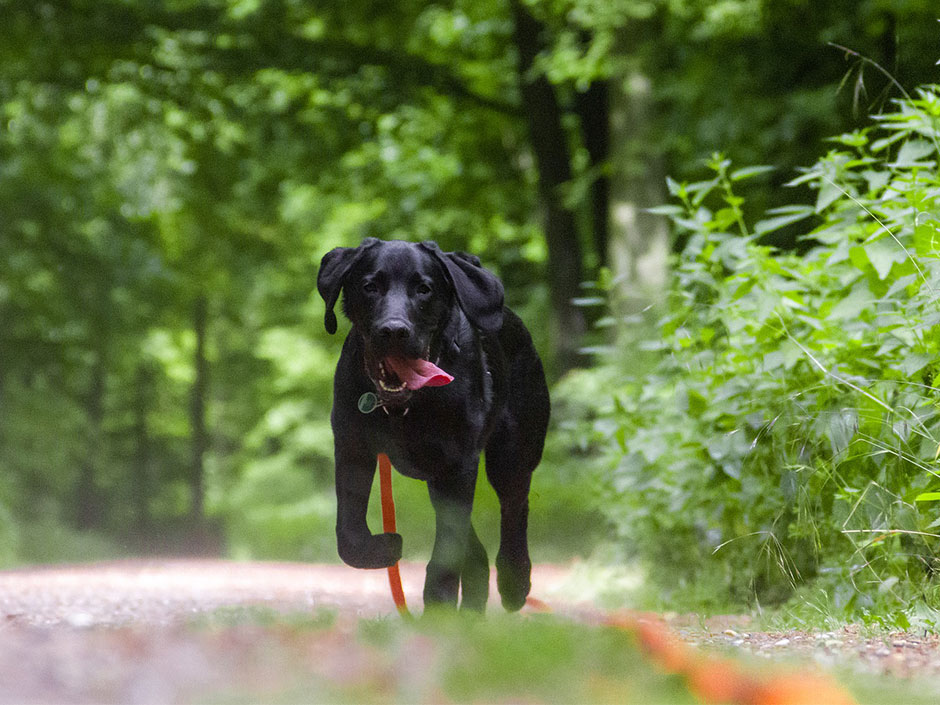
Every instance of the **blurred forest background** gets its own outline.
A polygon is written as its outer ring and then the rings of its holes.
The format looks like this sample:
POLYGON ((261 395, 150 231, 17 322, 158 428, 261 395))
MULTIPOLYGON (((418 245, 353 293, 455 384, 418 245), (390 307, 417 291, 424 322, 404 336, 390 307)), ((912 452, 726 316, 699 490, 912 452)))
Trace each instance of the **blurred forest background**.
MULTIPOLYGON (((828 579, 827 597, 852 610, 932 592, 936 506, 931 500, 940 432, 933 378, 937 343, 938 106, 940 27, 932 0, 478 0, 318 3, 299 0, 0 0, 0 558, 5 565, 156 553, 210 553, 269 559, 335 560, 330 408, 332 372, 343 337, 326 335, 314 282, 321 255, 366 236, 426 240, 477 253, 506 283, 508 302, 530 323, 554 385, 555 423, 532 498, 536 561, 590 554, 601 543, 609 560, 647 560, 664 597, 717 605, 781 600, 828 579)), ((421 488, 399 480, 406 556, 429 549, 430 508, 421 488)), ((494 537, 494 498, 480 488, 483 536, 494 537)))

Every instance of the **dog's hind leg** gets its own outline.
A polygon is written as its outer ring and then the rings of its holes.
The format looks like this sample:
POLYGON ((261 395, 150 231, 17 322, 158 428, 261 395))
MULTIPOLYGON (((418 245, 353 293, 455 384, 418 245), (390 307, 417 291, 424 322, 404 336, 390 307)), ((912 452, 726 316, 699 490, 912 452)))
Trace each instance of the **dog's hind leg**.
POLYGON ((501 519, 500 530, 500 544, 496 560, 497 576, 497 585, 504 608, 510 611, 517 611, 523 606, 531 588, 531 561, 529 556, 527 535, 529 506, 528 497, 532 469, 519 467, 514 448, 495 433, 486 449, 486 470, 488 478, 499 498, 501 519))
POLYGON ((501 514, 501 530, 500 545, 496 560, 497 584, 503 606, 510 611, 518 610, 524 605, 531 587, 531 561, 529 556, 527 533, 531 477, 541 458, 550 415, 550 399, 542 365, 528 332, 520 319, 507 310, 504 326, 498 338, 504 355, 492 358, 497 362, 494 382, 499 382, 501 402, 485 447, 486 474, 499 499, 501 514))
POLYGON ((499 499, 501 517, 499 550, 496 559, 497 585, 504 608, 510 611, 517 611, 524 605, 531 587, 531 562, 529 554, 527 533, 531 476, 540 461, 548 422, 549 410, 548 395, 539 365, 527 384, 520 385, 511 392, 507 412, 495 425, 485 449, 486 474, 499 499))
POLYGON ((485 548, 471 525, 464 563, 461 573, 461 609, 468 609, 481 612, 485 610, 489 594, 489 569, 488 556, 485 548))

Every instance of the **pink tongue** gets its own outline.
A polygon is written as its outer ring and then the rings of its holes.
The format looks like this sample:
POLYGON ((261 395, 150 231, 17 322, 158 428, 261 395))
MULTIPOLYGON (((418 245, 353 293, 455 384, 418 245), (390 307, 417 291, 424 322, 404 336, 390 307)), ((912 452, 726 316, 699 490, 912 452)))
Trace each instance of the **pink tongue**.
POLYGON ((429 361, 422 359, 407 359, 396 357, 387 357, 384 362, 410 390, 418 390, 425 386, 434 387, 443 386, 453 381, 453 377, 429 361))

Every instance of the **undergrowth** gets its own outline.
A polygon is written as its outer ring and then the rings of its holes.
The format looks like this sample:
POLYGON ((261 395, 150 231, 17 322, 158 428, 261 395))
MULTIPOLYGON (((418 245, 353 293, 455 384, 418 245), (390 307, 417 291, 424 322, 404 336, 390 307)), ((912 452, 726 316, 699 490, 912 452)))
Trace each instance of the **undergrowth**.
POLYGON ((594 439, 615 449, 604 502, 624 552, 643 561, 661 602, 718 608, 788 603, 840 614, 893 620, 902 626, 913 615, 928 622, 940 604, 940 543, 940 390, 937 385, 940 320, 940 87, 929 85, 866 128, 832 138, 830 151, 790 183, 813 188, 815 202, 776 209, 750 224, 735 186, 766 171, 766 167, 735 169, 719 155, 710 162, 711 177, 698 183, 668 183, 675 203, 656 210, 669 216, 687 244, 675 261, 667 311, 640 347, 659 356, 648 374, 630 374, 630 359, 614 358, 600 374, 621 373, 607 412, 593 422, 594 439), (782 227, 802 228, 801 252, 779 251, 765 244, 765 236, 782 227))

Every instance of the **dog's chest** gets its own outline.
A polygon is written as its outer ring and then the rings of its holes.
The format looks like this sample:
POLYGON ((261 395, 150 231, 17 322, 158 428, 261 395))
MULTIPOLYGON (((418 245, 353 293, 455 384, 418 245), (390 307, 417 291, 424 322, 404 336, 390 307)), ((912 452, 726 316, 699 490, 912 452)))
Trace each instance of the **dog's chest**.
POLYGON ((406 415, 388 416, 382 426, 380 444, 400 473, 411 478, 428 481, 454 472, 476 462, 484 440, 482 436, 486 420, 482 413, 468 413, 465 408, 458 414, 455 409, 443 407, 432 410, 413 409, 406 415))

